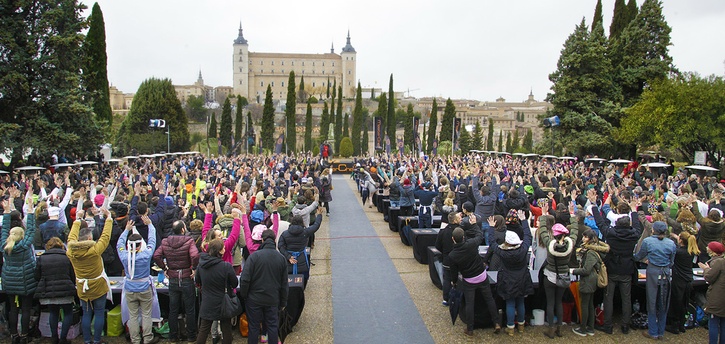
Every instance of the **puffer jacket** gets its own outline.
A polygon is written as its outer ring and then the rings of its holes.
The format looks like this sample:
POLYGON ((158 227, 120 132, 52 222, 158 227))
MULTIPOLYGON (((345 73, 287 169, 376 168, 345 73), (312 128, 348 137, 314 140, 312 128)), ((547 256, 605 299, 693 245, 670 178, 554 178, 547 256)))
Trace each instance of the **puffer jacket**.
MULTIPOLYGON (((521 244, 516 246, 509 246, 501 244, 493 244, 489 246, 489 250, 485 259, 488 260, 496 257, 499 262, 497 284, 497 293, 505 300, 530 295, 534 293, 533 283, 529 272, 528 263, 528 252, 533 240, 528 222, 524 221, 523 239, 521 244)), ((497 233, 501 232, 492 228, 484 221, 482 224, 484 231, 489 241, 493 242, 497 233)), ((493 270, 492 264, 489 268, 493 270)))
POLYGON ((37 264, 35 272, 35 278, 38 282, 34 297, 40 299, 74 296, 76 295, 75 277, 71 263, 66 254, 66 250, 62 248, 53 248, 46 251, 37 258, 37 264))
POLYGON ((153 259, 160 268, 165 270, 168 269, 166 273, 169 278, 174 278, 185 279, 191 277, 192 270, 196 268, 199 260, 199 253, 196 247, 194 240, 191 236, 181 235, 172 235, 162 240, 157 250, 154 252, 153 259))
POLYGON ((721 220, 716 222, 702 216, 700 212, 697 209, 697 203, 693 202, 693 211, 692 211, 701 227, 698 234, 697 239, 698 248, 699 248, 701 252, 706 252, 707 246, 712 241, 722 242, 725 232, 725 221, 721 220))
POLYGON ((549 232, 541 232, 541 238, 542 244, 547 248, 546 267, 549 271, 555 272, 561 274, 567 274, 569 271, 569 264, 570 256, 574 249, 574 243, 572 239, 566 236, 562 242, 557 241, 554 237, 551 236, 549 232))
MULTIPOLYGON (((157 238, 163 239, 173 235, 173 224, 177 219, 177 211, 173 199, 167 198, 163 201, 166 202, 164 210, 163 221, 163 226, 160 231, 157 231, 157 238)), ((160 199, 159 202, 163 202, 160 199)))
POLYGON ((300 273, 309 271, 308 260, 307 262, 306 256, 303 252, 308 245, 310 236, 314 234, 319 229, 322 219, 322 215, 318 214, 316 217, 315 223, 311 226, 306 228, 298 225, 290 225, 287 231, 284 231, 279 238, 278 249, 286 258, 288 266, 288 273, 292 273, 293 269, 293 265, 289 262, 289 258, 293 256, 291 252, 301 252, 297 258, 297 271, 300 273))
MULTIPOLYGON (((229 237, 232 231, 234 220, 233 216, 230 214, 226 214, 222 216, 217 218, 216 223, 212 230, 219 230, 223 232, 224 237, 229 237)), ((236 244, 232 249, 232 262, 231 262, 233 266, 240 266, 242 263, 242 254, 241 252, 242 248, 246 246, 246 241, 240 238, 241 239, 237 239, 236 244)))
POLYGON ((601 269, 600 259, 604 257, 609 250, 609 245, 603 242, 599 242, 592 244, 585 244, 577 251, 577 258, 579 262, 579 267, 574 269, 571 273, 580 276, 579 291, 581 293, 594 293, 598 288, 597 284, 598 276, 597 272, 601 269))
POLYGON ((400 185, 399 178, 396 176, 391 184, 390 183, 389 190, 389 197, 391 201, 399 201, 401 196, 400 191, 400 185))
POLYGON ((239 294, 246 300, 260 306, 286 307, 288 296, 288 282, 287 263, 283 255, 276 250, 275 242, 271 238, 263 242, 258 251, 250 255, 247 261, 240 277, 239 294))
POLYGON ((725 275, 725 258, 718 256, 709 261, 709 268, 704 270, 704 278, 708 284, 708 287, 706 297, 706 302, 704 308, 704 312, 720 317, 725 317, 725 275))
MULTIPOLYGON (((111 235, 114 225, 114 221, 108 217, 105 222, 102 234, 97 242, 92 240, 78 241, 80 226, 80 221, 75 221, 72 225, 71 231, 69 235, 67 255, 71 261, 76 277, 76 288, 79 299, 86 301, 91 301, 103 296, 109 291, 106 281, 100 277, 104 270, 103 260, 101 256, 108 246, 111 239, 111 235), (87 282, 87 291, 84 287, 87 282)), ((119 265, 121 260, 117 258, 119 265)))
MULTIPOLYGON (((2 267, 2 288, 4 292, 10 295, 32 295, 35 291, 37 284, 35 277, 36 260, 33 255, 32 242, 36 231, 34 214, 28 214, 24 238, 14 244, 11 254, 3 251, 4 261, 2 267)), ((11 225, 10 214, 4 214, 3 221, 2 232, 0 242, 0 249, 4 249, 11 229, 11 225)))

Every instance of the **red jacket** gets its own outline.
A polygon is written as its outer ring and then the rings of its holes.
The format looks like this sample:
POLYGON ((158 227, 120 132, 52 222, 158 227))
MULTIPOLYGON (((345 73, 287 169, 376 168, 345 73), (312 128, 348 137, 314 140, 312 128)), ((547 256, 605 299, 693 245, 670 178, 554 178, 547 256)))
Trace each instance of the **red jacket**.
POLYGON ((199 260, 199 253, 195 244, 194 240, 191 236, 179 235, 171 235, 163 240, 153 255, 153 259, 160 268, 167 270, 166 273, 169 278, 190 278, 192 270, 196 268, 199 260), (164 264, 164 257, 166 261, 164 264))

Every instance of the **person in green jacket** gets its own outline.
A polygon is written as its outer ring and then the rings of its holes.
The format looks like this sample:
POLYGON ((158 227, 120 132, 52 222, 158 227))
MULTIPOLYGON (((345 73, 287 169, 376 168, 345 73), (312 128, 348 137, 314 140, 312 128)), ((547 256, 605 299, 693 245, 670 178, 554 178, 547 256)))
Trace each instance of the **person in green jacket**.
POLYGON ((579 290, 581 306, 581 321, 579 327, 573 327, 572 330, 575 334, 582 336, 594 336, 594 322, 596 315, 594 305, 593 297, 598 287, 597 285, 598 273, 602 265, 602 256, 609 251, 609 245, 598 240, 597 234, 592 230, 588 228, 581 234, 582 242, 581 247, 577 249, 577 260, 579 263, 579 268, 573 268, 571 272, 574 275, 580 276, 579 286, 579 290))

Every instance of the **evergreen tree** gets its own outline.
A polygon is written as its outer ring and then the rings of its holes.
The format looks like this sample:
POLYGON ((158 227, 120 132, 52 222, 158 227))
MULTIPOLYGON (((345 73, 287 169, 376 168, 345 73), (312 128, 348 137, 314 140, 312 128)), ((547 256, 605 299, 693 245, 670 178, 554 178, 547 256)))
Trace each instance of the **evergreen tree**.
POLYGON ((335 128, 334 126, 335 132, 335 151, 339 151, 340 142, 343 136, 342 133, 343 120, 342 111, 342 86, 338 86, 337 101, 337 109, 335 119, 335 128))
POLYGON ((369 149, 369 134, 368 134, 371 124, 369 120, 369 111, 367 108, 363 108, 362 114, 363 120, 362 119, 363 125, 362 131, 363 133, 361 147, 361 152, 363 156, 367 156, 369 149))
POLYGON ((412 148, 414 144, 413 129, 414 109, 412 103, 409 103, 407 106, 405 115, 403 120, 404 134, 403 132, 404 142, 404 146, 412 148))
POLYGON ((231 148, 232 130, 232 126, 231 105, 230 100, 227 96, 223 105, 222 110, 221 119, 219 129, 219 135, 223 146, 231 148))
MULTIPOLYGON (((382 121, 381 122, 382 130, 383 137, 387 130, 387 119, 388 115, 387 106, 388 101, 385 91, 379 96, 378 103, 378 107, 375 112, 375 116, 381 117, 382 121)), ((384 142, 384 136, 383 139, 384 142)))
POLYGON ((501 128, 499 135, 498 146, 498 150, 499 152, 503 152, 503 132, 501 128))
POLYGON ((512 153, 519 149, 520 145, 520 138, 519 131, 515 129, 512 141, 511 151, 512 153))
POLYGON ((310 102, 308 98, 307 104, 307 108, 305 120, 305 127, 304 148, 304 152, 308 152, 312 150, 312 108, 310 102))
POLYGON ((472 146, 472 138, 470 134, 466 128, 465 127, 465 126, 461 128, 459 139, 459 143, 458 145, 461 152, 461 154, 468 154, 471 149, 473 149, 472 146))
POLYGON ((422 135, 421 142, 421 149, 422 151, 427 153, 428 152, 427 147, 427 123, 423 123, 422 135))
POLYGON ((265 96, 265 100, 263 110, 260 136, 261 134, 262 148, 267 149, 271 151, 274 149, 274 143, 276 139, 274 136, 274 123, 275 111, 274 107, 272 94, 271 85, 268 84, 265 96))
POLYGON ((375 100, 375 91, 374 87, 371 87, 371 96, 370 100, 375 100))
POLYGON ((441 122, 441 130, 439 134, 440 141, 452 141, 454 119, 456 115, 456 110, 455 106, 450 98, 447 98, 446 104, 441 122))
POLYGON ((93 110, 99 123, 105 126, 110 126, 112 119, 112 113, 110 102, 109 86, 107 72, 107 61, 106 46, 105 25, 102 11, 98 3, 95 3, 89 18, 90 26, 84 42, 85 64, 83 68, 83 76, 88 93, 90 94, 93 110))
POLYGON ((636 0, 629 0, 627 4, 627 8, 626 12, 627 16, 627 25, 633 21, 634 21, 637 16, 639 11, 637 5, 636 0))
MULTIPOLYGON (((254 130, 252 116, 251 117, 251 112, 250 110, 247 114, 247 119, 246 124, 247 128, 246 135, 245 139, 247 140, 247 145, 246 143, 245 148, 248 144, 250 147, 255 144, 253 143, 257 140, 254 140, 254 136, 255 131, 254 130), (251 145, 249 145, 249 138, 253 139, 251 145)), ((247 150, 248 154, 249 150, 247 150)))
POLYGON ((488 120, 489 123, 488 128, 487 142, 486 145, 486 150, 491 151, 493 151, 494 147, 494 125, 493 121, 490 117, 488 120))
POLYGON ((207 116, 208 110, 205 106, 205 101, 203 96, 190 95, 186 100, 185 104, 183 104, 183 108, 188 118, 193 121, 200 122, 205 122, 208 120, 207 116))
POLYGON ((597 23, 601 24, 603 21, 602 7, 602 3, 601 0, 597 0, 597 3, 595 7, 595 11, 594 13, 592 25, 591 26, 593 30, 597 23))
POLYGON ((336 78, 332 90, 331 100, 330 107, 330 121, 333 125, 333 137, 335 141, 337 141, 336 130, 336 128, 335 130, 337 120, 336 117, 336 89, 337 91, 336 78))
POLYGON ((353 155, 358 157, 361 153, 361 131, 363 130, 362 105, 362 91, 360 82, 358 82, 356 94, 354 111, 353 111, 351 139, 353 144, 353 155))
POLYGON ((612 21, 610 25, 609 32, 609 38, 613 40, 617 39, 625 29, 629 22, 628 14, 628 10, 624 0, 615 0, 615 2, 612 21))
POLYGON ((234 144, 239 145, 241 141, 242 136, 244 129, 244 125, 243 120, 244 118, 243 109, 246 104, 244 104, 245 98, 238 95, 236 105, 236 109, 234 121, 235 128, 234 133, 234 144))
POLYGON ((169 79, 158 79, 153 78, 143 81, 136 93, 129 113, 124 120, 120 128, 116 142, 116 146, 126 151, 135 148, 141 153, 166 150, 166 144, 167 138, 164 130, 149 129, 149 119, 162 119, 166 121, 166 125, 171 128, 170 147, 171 151, 186 151, 189 147, 188 121, 179 101, 174 87, 169 79))
POLYGON ((213 113, 209 116, 211 117, 209 126, 208 139, 210 139, 214 140, 217 138, 218 134, 218 127, 215 113, 213 113))
POLYGON ((506 139, 506 150, 507 152, 511 152, 512 148, 512 140, 511 133, 509 132, 507 132, 506 139))
POLYGON ((528 129, 524 137, 523 142, 523 148, 526 153, 532 153, 533 151, 533 134, 531 129, 528 129))
POLYGON ((298 94, 297 95, 297 102, 300 103, 306 103, 308 98, 308 95, 305 89, 304 78, 304 76, 302 76, 300 81, 298 94))
POLYGON ((673 71, 672 58, 669 54, 670 38, 671 29, 663 17, 661 3, 657 0, 645 0, 637 17, 625 30, 620 38, 615 44, 614 50, 622 57, 621 63, 618 67, 617 83, 622 86, 623 106, 629 107, 636 103, 647 84, 660 79, 666 78, 668 74, 673 71))
POLYGON ((323 141, 328 139, 329 135, 329 130, 330 118, 328 106, 327 101, 325 101, 324 104, 323 110, 320 121, 320 140, 323 141))
POLYGON ((394 145, 396 141, 396 127, 397 121, 395 115, 395 94, 393 88, 393 74, 390 75, 388 98, 387 111, 387 115, 386 124, 387 134, 391 142, 391 145, 394 145))
POLYGON ((477 121, 474 128, 474 133, 472 137, 471 144, 471 149, 480 150, 482 150, 484 146, 483 133, 483 129, 480 123, 480 121, 477 121))
POLYGON ((343 123, 343 132, 342 137, 350 137, 349 126, 349 114, 346 113, 344 116, 343 123))
POLYGON ((431 112, 430 121, 430 125, 428 129, 427 144, 428 151, 432 150, 434 139, 435 141, 438 121, 437 111, 438 113, 437 105, 437 101, 434 96, 431 112))
POLYGON ((296 99, 295 74, 292 70, 289 75, 286 105, 285 110, 285 139, 287 147, 287 150, 290 154, 296 150, 296 99))
POLYGON ((326 92, 326 99, 329 99, 330 97, 330 86, 329 77, 327 78, 326 87, 327 91, 326 92))

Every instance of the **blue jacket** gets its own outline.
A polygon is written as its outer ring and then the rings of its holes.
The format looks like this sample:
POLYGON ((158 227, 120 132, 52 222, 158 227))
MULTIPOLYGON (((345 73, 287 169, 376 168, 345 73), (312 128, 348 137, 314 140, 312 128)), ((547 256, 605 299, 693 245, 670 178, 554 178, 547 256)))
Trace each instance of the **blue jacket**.
MULTIPOLYGON (((133 276, 126 276, 124 284, 124 289, 128 292, 142 292, 147 290, 150 286, 150 281, 149 277, 152 258, 156 245, 156 232, 153 223, 149 225, 147 248, 135 254, 135 268, 133 276)), ((129 231, 125 229, 119 238, 116 246, 120 260, 127 274, 131 272, 128 263, 129 252, 126 249, 126 244, 129 231)))
POLYGON ((43 247, 52 237, 58 237, 61 241, 66 242, 67 240, 67 236, 68 226, 58 220, 51 219, 40 225, 39 229, 42 235, 43 247))
MULTIPOLYGON (((12 295, 33 295, 37 286, 37 282, 35 279, 35 272, 36 262, 33 252, 32 243, 35 231, 35 215, 31 213, 27 215, 27 221, 25 235, 23 239, 15 243, 12 252, 9 254, 3 251, 4 259, 4 263, 2 267, 2 288, 5 293, 12 295)), ((0 242, 0 250, 5 247, 11 227, 9 214, 5 214, 3 218, 2 232, 0 242)))
POLYGON ((401 185, 399 186, 400 194, 400 207, 413 206, 415 205, 415 199, 414 190, 412 185, 409 185, 405 186, 401 185))
POLYGON ((437 191, 428 191, 423 189, 419 189, 414 192, 415 197, 419 199, 421 207, 422 206, 430 206, 432 203, 435 197, 439 195, 437 191))
POLYGON ((489 217, 494 215, 495 206, 497 199, 497 195, 500 189, 500 186, 496 184, 495 179, 492 182, 490 194, 485 196, 480 193, 479 186, 479 180, 477 177, 472 179, 472 189, 471 191, 476 201, 475 214, 480 216, 485 221, 489 217))
POLYGON ((634 260, 638 261, 646 257, 651 265, 662 267, 670 267, 674 264, 674 260, 677 248, 674 242, 670 238, 665 238, 661 240, 656 236, 650 236, 643 240, 640 250, 634 256, 634 260))

